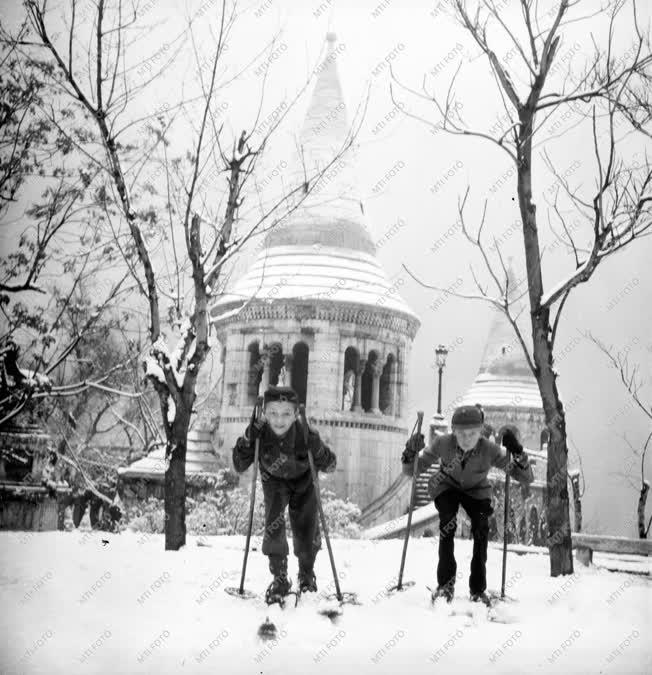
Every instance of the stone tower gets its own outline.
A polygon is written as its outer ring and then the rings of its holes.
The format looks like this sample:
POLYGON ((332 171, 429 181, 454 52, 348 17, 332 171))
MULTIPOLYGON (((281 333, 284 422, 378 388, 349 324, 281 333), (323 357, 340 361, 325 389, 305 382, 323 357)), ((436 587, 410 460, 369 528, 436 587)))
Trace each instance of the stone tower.
MULTIPOLYGON (((544 501, 547 465, 547 431, 545 427, 545 416, 537 383, 530 369, 513 328, 503 313, 497 310, 492 319, 478 374, 461 401, 462 405, 482 404, 487 422, 493 429, 496 442, 500 443, 503 431, 507 426, 516 431, 529 456, 535 480, 529 487, 520 486, 516 483, 510 493, 509 535, 507 540, 515 543, 543 545, 547 536, 544 501)), ((494 487, 494 513, 490 520, 490 537, 502 541, 503 533, 505 473, 492 467, 488 476, 494 487)), ((523 307, 523 295, 526 291, 526 281, 517 281, 510 264, 508 271, 511 304, 514 316, 518 316, 523 307)), ((461 532, 470 536, 470 524, 464 516, 461 532)))
MULTIPOLYGON (((326 487, 364 507, 384 492, 400 472, 400 451, 409 432, 404 416, 407 402, 407 371, 413 339, 421 323, 398 294, 399 283, 390 281, 375 257, 375 247, 365 224, 363 208, 356 186, 353 150, 332 164, 306 199, 288 218, 269 232, 248 271, 232 285, 212 308, 213 324, 222 347, 223 379, 218 403, 217 442, 221 454, 230 461, 231 448, 249 420, 256 398, 269 384, 283 383, 295 387, 313 425, 338 456, 337 471, 325 480, 326 487)), ((317 79, 298 144, 308 175, 328 165, 346 140, 349 128, 336 65, 340 53, 334 34, 328 34, 328 54, 316 70, 317 79)), ((305 175, 297 157, 295 166, 287 168, 291 175, 305 175)))
MULTIPOLYGON (((501 431, 506 425, 518 429, 522 445, 534 450, 540 450, 547 441, 544 412, 538 386, 525 358, 521 345, 510 323, 501 311, 496 310, 492 320, 479 371, 473 383, 461 401, 462 405, 482 404, 488 423, 494 428, 497 440, 502 436, 501 431)), ((510 265, 508 272, 512 309, 514 315, 519 315, 522 304, 520 297, 524 292, 524 282, 518 283, 510 265)))

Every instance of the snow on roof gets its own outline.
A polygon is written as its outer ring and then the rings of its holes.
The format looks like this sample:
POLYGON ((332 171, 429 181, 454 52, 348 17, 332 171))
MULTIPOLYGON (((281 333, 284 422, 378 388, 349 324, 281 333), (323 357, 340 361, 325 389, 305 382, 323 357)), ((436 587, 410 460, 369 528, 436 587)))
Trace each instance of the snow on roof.
MULTIPOLYGON (((195 432, 189 431, 188 436, 186 459, 186 475, 207 474, 214 474, 218 472, 222 465, 213 453, 212 446, 210 441, 197 436, 195 432)), ((118 468, 119 475, 128 478, 136 478, 140 477, 151 478, 163 478, 166 468, 165 447, 161 445, 156 447, 146 456, 134 462, 127 467, 118 468)))
POLYGON ((300 246, 276 246, 265 253, 261 253, 244 276, 212 306, 217 314, 220 308, 228 309, 234 303, 241 304, 249 298, 270 302, 277 300, 294 299, 309 301, 323 301, 364 304, 382 310, 392 310, 416 319, 416 315, 406 304, 398 292, 404 280, 390 281, 374 256, 358 251, 346 251, 334 247, 300 246))
POLYGON ((461 405, 473 405, 479 402, 485 407, 533 408, 542 409, 542 402, 538 386, 534 378, 514 378, 504 375, 479 374, 471 386, 462 398, 461 405))

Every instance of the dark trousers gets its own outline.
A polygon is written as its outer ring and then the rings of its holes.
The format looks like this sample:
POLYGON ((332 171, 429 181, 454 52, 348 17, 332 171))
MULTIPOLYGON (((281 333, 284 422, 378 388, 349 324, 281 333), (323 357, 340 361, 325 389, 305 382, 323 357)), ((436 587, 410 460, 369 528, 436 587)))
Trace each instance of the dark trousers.
POLYGON ((278 478, 268 474, 262 480, 265 505, 265 529, 263 537, 262 552, 266 555, 287 556, 289 551, 286 535, 285 510, 289 505, 289 517, 293 538, 293 551, 295 555, 313 558, 321 547, 321 542, 316 494, 310 473, 305 477, 292 480, 278 478))
POLYGON ((475 499, 460 491, 453 489, 449 489, 437 496, 434 501, 439 514, 440 529, 439 548, 439 558, 437 570, 437 578, 438 586, 455 585, 457 566, 454 554, 454 536, 457 524, 456 517, 460 503, 471 520, 471 526, 473 538, 473 552, 470 569, 469 588, 471 593, 480 593, 486 591, 486 566, 489 526, 488 518, 493 512, 490 499, 475 499))

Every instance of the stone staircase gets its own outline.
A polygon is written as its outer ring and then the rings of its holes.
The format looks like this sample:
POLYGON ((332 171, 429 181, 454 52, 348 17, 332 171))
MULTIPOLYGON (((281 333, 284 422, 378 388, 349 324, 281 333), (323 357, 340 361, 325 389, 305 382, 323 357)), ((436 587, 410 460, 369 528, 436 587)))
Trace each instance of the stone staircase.
POLYGON ((415 499, 415 508, 417 508, 432 503, 428 490, 428 483, 431 477, 439 471, 439 462, 436 462, 423 472, 417 476, 416 492, 415 499))

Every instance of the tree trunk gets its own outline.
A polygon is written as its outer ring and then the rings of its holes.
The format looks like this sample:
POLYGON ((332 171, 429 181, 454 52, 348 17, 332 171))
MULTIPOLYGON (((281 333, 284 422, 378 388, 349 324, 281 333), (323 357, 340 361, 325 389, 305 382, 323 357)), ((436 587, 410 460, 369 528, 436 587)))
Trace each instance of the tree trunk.
POLYGON ((567 463, 568 453, 566 440, 565 417, 562 404, 557 393, 554 373, 551 371, 539 380, 546 416, 546 423, 551 435, 548 447, 547 468, 547 484, 544 498, 545 502, 549 536, 547 540, 549 551, 551 576, 573 573, 572 546, 569 510, 569 495, 567 487, 567 463), (554 393, 553 397, 546 391, 551 383, 554 393), (557 411, 556 416, 548 411, 552 408, 557 411))
POLYGON ((645 510, 648 492, 650 487, 648 482, 644 481, 641 487, 638 504, 638 533, 640 539, 646 539, 647 537, 645 518, 645 510))
POLYGON ((570 478, 573 495, 574 509, 574 529, 576 532, 580 532, 582 527, 582 515, 579 480, 580 478, 579 474, 572 474, 570 478))
POLYGON ((531 316, 534 369, 545 413, 546 425, 550 434, 547 462, 547 486, 544 498, 548 528, 548 543, 550 558, 551 576, 573 573, 571 533, 569 514, 569 496, 567 488, 567 450, 565 420, 563 408, 556 385, 556 375, 553 369, 553 346, 550 339, 552 332, 549 308, 541 306, 543 283, 540 263, 541 257, 537 229, 536 208, 532 196, 532 139, 534 131, 534 108, 526 107, 519 110, 520 123, 517 157, 517 192, 522 222, 531 316))
POLYGON ((168 446, 171 450, 169 465, 165 473, 165 550, 179 550, 186 542, 185 509, 185 479, 187 438, 190 421, 190 408, 185 409, 179 405, 176 410, 176 415, 171 431, 171 436, 168 440, 168 446))

